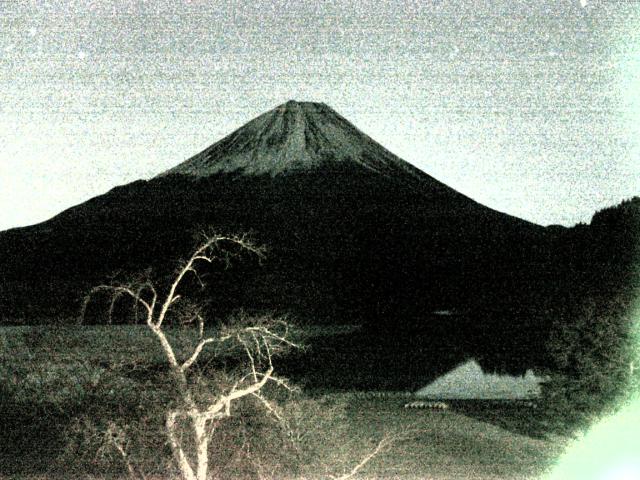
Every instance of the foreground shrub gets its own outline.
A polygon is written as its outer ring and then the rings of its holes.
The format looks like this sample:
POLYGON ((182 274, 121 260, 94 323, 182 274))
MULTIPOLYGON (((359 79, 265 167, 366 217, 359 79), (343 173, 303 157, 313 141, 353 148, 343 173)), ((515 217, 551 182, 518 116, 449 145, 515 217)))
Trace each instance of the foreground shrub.
POLYGON ((568 312, 556 322, 551 334, 548 347, 555 367, 550 380, 543 385, 543 402, 550 424, 555 428, 567 431, 584 428, 590 425, 601 415, 612 411, 627 392, 637 384, 640 376, 638 349, 636 345, 637 331, 630 300, 619 296, 612 299, 594 298, 580 306, 578 312, 568 312))

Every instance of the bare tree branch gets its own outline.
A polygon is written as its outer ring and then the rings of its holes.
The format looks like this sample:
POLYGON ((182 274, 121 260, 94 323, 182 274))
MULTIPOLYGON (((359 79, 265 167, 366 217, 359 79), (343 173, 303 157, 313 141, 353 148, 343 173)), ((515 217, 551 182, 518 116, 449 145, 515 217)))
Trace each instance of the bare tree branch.
POLYGON ((201 340, 198 344, 192 355, 181 365, 180 369, 184 372, 195 362, 202 351, 204 346, 215 341, 215 338, 206 338, 208 339, 201 340))
POLYGON ((217 418, 219 413, 225 409, 225 415, 228 416, 230 411, 230 405, 233 401, 251 394, 261 389, 271 378, 273 371, 273 367, 271 367, 262 375, 262 379, 244 388, 238 389, 233 389, 226 395, 221 396, 218 401, 208 407, 202 414, 206 416, 206 418, 211 419, 217 418))
POLYGON ((340 476, 329 476, 334 480, 347 480, 355 476, 362 468, 391 444, 396 440, 393 436, 385 435, 378 443, 374 449, 369 453, 362 458, 360 462, 353 467, 350 471, 340 476))
MULTIPOLYGON (((286 338, 286 333, 285 336, 278 335, 271 330, 261 326, 258 327, 249 327, 245 329, 249 332, 256 332, 262 334, 266 338, 271 338, 283 344, 296 348, 300 347, 291 341, 286 338)), ((288 327, 287 330, 288 333, 288 327)))
POLYGON ((284 419, 274 406, 265 398, 258 392, 251 393, 251 395, 259 400, 268 411, 280 422, 284 422, 284 419))
POLYGON ((146 480, 144 473, 135 468, 129 457, 123 436, 125 435, 120 428, 118 428, 114 422, 109 422, 108 428, 105 434, 109 442, 116 450, 120 455, 124 462, 130 477, 133 479, 138 478, 142 480, 146 480))
POLYGON ((180 412, 175 411, 171 411, 167 414, 166 421, 166 428, 170 445, 182 474, 185 480, 200 480, 196 476, 182 447, 182 443, 178 439, 176 435, 177 425, 177 419, 180 415, 180 412))
MULTIPOLYGON (((249 359, 250 362, 251 372, 253 376, 254 382, 258 382, 257 375, 257 374, 255 366, 255 361, 253 355, 252 355, 250 350, 245 342, 240 335, 237 335, 238 342, 243 346, 246 354, 249 359)), ((256 342, 257 344, 257 339, 256 342)))
POLYGON ((153 316, 153 310, 152 306, 133 291, 130 287, 109 285, 100 285, 91 289, 88 295, 86 296, 82 306, 81 315, 80 319, 83 323, 86 312, 87 305, 94 294, 101 292, 110 292, 113 294, 111 300, 109 311, 109 321, 111 321, 111 316, 113 312, 114 305, 118 298, 124 295, 130 296, 136 304, 141 304, 146 310, 149 316, 153 316))

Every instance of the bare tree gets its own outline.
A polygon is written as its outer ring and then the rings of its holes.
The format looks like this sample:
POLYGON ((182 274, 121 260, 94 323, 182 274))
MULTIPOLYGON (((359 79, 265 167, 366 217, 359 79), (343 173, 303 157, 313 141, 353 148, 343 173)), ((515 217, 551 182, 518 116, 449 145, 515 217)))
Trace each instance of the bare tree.
MULTIPOLYGON (((249 241, 245 237, 210 235, 194 250, 192 254, 175 272, 166 294, 162 295, 150 280, 142 280, 122 285, 101 285, 94 288, 85 300, 82 316, 91 297, 98 292, 107 292, 111 299, 109 312, 110 318, 118 298, 127 297, 133 300, 135 310, 142 310, 146 325, 159 342, 178 391, 178 402, 167 410, 165 420, 165 429, 174 459, 184 480, 206 480, 209 467, 209 445, 211 433, 217 422, 232 415, 232 403, 244 397, 255 397, 272 414, 281 419, 275 406, 262 395, 261 391, 266 384, 271 382, 289 389, 288 383, 274 375, 273 356, 286 348, 297 347, 289 338, 289 329, 287 323, 278 319, 263 318, 258 322, 226 327, 211 336, 205 336, 205 322, 201 311, 191 306, 182 310, 183 315, 188 312, 186 321, 197 330, 197 340, 191 345, 186 354, 179 354, 166 333, 167 316, 181 303, 188 305, 178 292, 188 276, 193 276, 200 284, 204 285, 198 271, 203 264, 212 264, 218 261, 229 262, 229 250, 221 248, 226 245, 263 257, 263 250, 249 241), (207 346, 221 345, 227 343, 232 343, 240 347, 246 357, 248 366, 245 374, 240 376, 231 386, 214 395, 200 396, 190 372, 207 346), (190 434, 190 440, 181 435, 185 428, 190 434)), ((125 455, 129 472, 133 471, 125 455)))

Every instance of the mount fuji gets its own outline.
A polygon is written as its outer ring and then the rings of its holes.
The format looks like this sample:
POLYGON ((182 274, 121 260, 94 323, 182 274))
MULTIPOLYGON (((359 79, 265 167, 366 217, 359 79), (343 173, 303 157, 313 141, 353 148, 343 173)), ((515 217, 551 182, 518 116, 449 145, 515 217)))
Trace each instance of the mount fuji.
POLYGON ((373 332, 421 331, 422 345, 481 357, 488 348, 501 365, 512 353, 530 364, 540 351, 537 339, 544 335, 545 325, 525 314, 549 288, 553 267, 549 254, 552 235, 548 229, 485 207, 390 153, 326 104, 290 101, 260 116, 198 154, 151 179, 130 183, 69 209, 43 223, 0 233, 0 265, 3 271, 0 319, 3 323, 49 323, 52 319, 76 318, 84 295, 93 285, 147 271, 160 283, 194 246, 194 232, 212 229, 221 233, 246 233, 269 250, 262 266, 245 260, 227 271, 208 271, 207 289, 200 295, 214 321, 239 309, 285 313, 300 323, 360 325, 373 332))

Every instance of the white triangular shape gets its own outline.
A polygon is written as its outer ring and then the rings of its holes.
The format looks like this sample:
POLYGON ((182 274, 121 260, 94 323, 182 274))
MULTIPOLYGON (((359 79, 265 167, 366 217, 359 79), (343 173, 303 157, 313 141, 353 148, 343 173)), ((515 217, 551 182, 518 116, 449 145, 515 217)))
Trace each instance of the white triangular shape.
POLYGON ((524 376, 519 376, 485 373, 477 362, 472 359, 460 365, 415 393, 419 397, 445 399, 525 399, 540 396, 540 384, 542 380, 535 375, 531 370, 527 370, 524 376))

